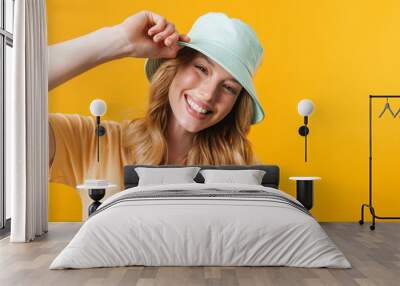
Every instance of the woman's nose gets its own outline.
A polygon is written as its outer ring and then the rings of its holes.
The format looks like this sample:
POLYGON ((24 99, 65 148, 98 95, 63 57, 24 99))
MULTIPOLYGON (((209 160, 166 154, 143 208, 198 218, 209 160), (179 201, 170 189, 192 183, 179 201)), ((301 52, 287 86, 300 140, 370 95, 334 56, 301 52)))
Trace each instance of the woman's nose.
POLYGON ((218 86, 217 84, 210 81, 208 81, 201 86, 200 91, 200 95, 203 100, 207 101, 211 101, 214 97, 217 91, 218 86))

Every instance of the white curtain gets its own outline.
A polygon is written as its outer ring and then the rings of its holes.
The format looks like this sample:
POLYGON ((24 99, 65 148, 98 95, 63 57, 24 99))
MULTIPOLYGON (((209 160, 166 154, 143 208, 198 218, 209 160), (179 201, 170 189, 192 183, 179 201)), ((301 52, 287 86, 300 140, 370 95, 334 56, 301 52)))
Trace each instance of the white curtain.
POLYGON ((47 70, 48 64, 46 11, 45 0, 16 0, 14 10, 14 21, 13 58, 12 91, 10 96, 6 98, 6 187, 11 189, 11 229, 10 242, 28 242, 48 231, 48 105, 47 101, 48 95, 48 80, 47 70))

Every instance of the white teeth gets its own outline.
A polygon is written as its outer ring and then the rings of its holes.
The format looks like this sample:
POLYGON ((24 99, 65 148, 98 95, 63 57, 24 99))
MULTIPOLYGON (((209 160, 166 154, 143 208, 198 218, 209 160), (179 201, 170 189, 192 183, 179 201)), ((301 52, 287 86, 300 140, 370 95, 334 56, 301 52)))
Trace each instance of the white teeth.
POLYGON ((207 113, 208 110, 204 109, 199 106, 188 97, 187 96, 187 101, 192 109, 193 109, 198 112, 203 114, 207 113))

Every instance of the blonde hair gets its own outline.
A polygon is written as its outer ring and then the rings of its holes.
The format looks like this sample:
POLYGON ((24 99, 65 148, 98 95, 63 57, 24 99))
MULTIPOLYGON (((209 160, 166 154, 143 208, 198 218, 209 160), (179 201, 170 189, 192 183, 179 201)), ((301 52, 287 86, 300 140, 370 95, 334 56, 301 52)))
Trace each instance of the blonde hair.
MULTIPOLYGON (((131 120, 128 125, 123 140, 124 147, 128 149, 134 164, 145 164, 158 165, 167 164, 168 154, 168 148, 166 138, 168 119, 172 112, 170 107, 168 95, 170 85, 177 71, 179 65, 186 64, 196 55, 197 51, 189 48, 182 48, 176 58, 165 60, 153 75, 150 85, 149 98, 149 106, 145 117, 131 120)), ((209 165, 240 164, 245 165, 254 164, 255 160, 250 143, 247 136, 251 126, 251 119, 253 111, 252 100, 243 88, 230 113, 218 123, 195 134, 192 146, 188 153, 184 164, 191 165, 209 165)))

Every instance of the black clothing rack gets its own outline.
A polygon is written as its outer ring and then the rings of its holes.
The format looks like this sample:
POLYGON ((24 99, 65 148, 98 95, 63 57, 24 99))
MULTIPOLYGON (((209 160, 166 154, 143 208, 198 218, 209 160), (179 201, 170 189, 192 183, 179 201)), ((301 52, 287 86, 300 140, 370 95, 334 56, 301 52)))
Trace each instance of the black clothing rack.
POLYGON ((372 216, 372 224, 370 227, 371 231, 375 229, 375 220, 378 219, 389 219, 393 220, 400 219, 400 217, 385 217, 376 215, 375 208, 374 210, 372 199, 372 103, 373 99, 377 99, 400 98, 400 95, 369 95, 369 204, 362 204, 361 209, 361 218, 359 222, 360 226, 364 224, 364 207, 370 208, 369 209, 372 216))

